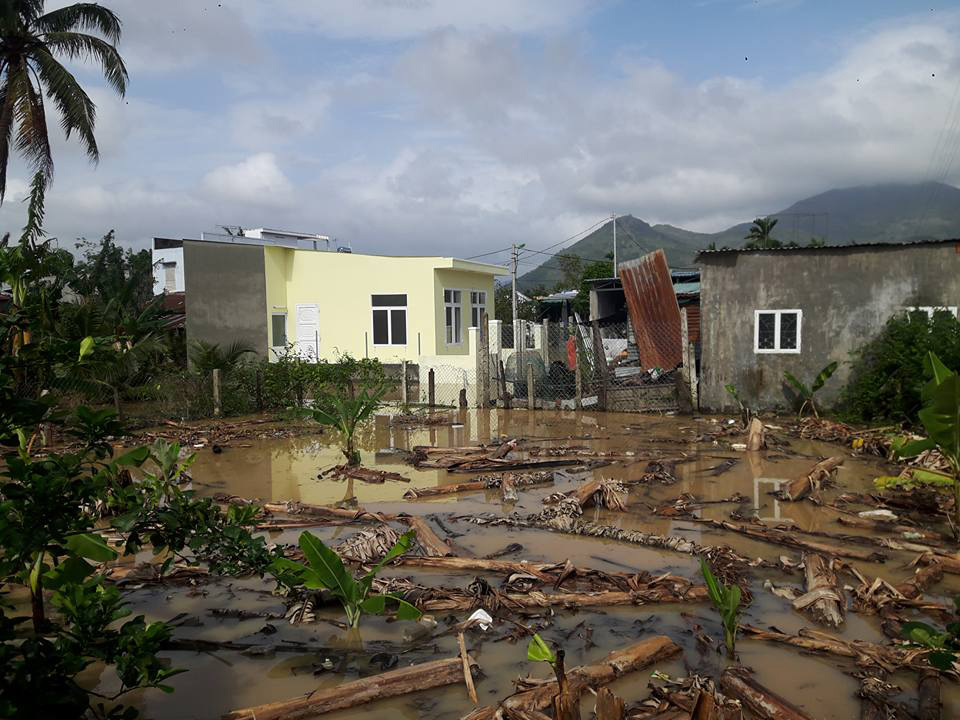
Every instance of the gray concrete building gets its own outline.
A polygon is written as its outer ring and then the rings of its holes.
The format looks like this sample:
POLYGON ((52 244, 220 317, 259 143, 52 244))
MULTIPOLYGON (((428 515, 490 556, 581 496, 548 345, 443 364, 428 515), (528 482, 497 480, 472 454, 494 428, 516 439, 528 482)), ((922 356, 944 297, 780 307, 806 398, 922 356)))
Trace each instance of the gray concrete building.
POLYGON ((701 332, 700 405, 705 411, 729 408, 734 404, 724 385, 733 384, 746 404, 762 409, 790 409, 793 395, 784 383, 784 371, 789 371, 809 386, 816 374, 831 361, 839 361, 838 370, 816 397, 827 406, 835 400, 849 377, 851 353, 875 336, 895 313, 919 308, 929 313, 941 307, 956 315, 960 301, 960 239, 897 244, 872 244, 765 250, 727 249, 701 252, 696 259, 701 269, 701 332))

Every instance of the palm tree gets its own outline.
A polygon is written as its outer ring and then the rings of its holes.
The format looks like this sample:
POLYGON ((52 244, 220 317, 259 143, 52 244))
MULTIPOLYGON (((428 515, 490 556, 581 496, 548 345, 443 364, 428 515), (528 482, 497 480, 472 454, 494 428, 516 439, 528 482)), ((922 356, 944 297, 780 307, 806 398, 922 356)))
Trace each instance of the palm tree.
POLYGON ((218 369, 224 374, 238 366, 247 354, 257 354, 253 347, 247 342, 236 340, 224 348, 215 343, 212 344, 202 340, 196 340, 189 351, 189 358, 194 370, 203 375, 211 373, 214 369, 218 369))
POLYGON ((772 231, 778 222, 776 218, 765 217, 755 219, 748 234, 744 239, 748 241, 743 247, 746 249, 769 249, 781 247, 781 243, 772 237, 772 231))
POLYGON ((43 14, 44 0, 1 0, 0 5, 0 203, 5 193, 7 168, 12 138, 15 147, 46 184, 53 178, 53 164, 43 96, 45 92, 59 111, 62 129, 68 139, 75 132, 92 162, 100 158, 94 134, 96 108, 93 102, 74 77, 61 63, 58 57, 68 60, 92 60, 99 63, 107 81, 121 96, 125 93, 128 77, 126 68, 115 46, 121 35, 121 22, 111 10, 93 3, 78 3, 43 14))

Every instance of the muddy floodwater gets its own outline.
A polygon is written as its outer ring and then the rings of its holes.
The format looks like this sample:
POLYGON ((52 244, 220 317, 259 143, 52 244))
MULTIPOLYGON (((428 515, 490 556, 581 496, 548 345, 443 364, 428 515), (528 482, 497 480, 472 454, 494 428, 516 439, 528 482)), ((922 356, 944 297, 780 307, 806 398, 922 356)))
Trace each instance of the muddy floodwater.
MULTIPOLYGON (((543 498, 597 477, 623 480, 629 489, 626 512, 586 509, 584 517, 607 525, 688 538, 702 545, 726 545, 748 558, 800 560, 799 550, 753 540, 686 519, 655 516, 651 510, 688 493, 700 501, 718 501, 741 493, 746 502, 706 504, 696 510, 697 516, 727 521, 735 509, 747 523, 754 517, 768 524, 789 523, 800 530, 871 535, 871 530, 839 526, 836 513, 807 501, 784 503, 771 496, 788 479, 805 475, 818 460, 836 454, 846 458, 826 496, 872 490, 872 478, 891 472, 879 457, 855 456, 850 448, 778 435, 785 443, 753 454, 732 449, 728 442, 695 441, 722 426, 724 419, 573 412, 503 410, 455 412, 445 426, 409 427, 393 424, 389 415, 379 416, 361 432, 362 465, 405 475, 411 483, 318 479, 319 472, 343 461, 333 436, 317 434, 288 439, 252 439, 214 451, 199 447, 192 473, 195 489, 204 494, 224 493, 265 502, 292 501, 425 516, 433 529, 463 556, 482 557, 518 544, 503 560, 564 563, 611 572, 671 573, 702 583, 695 557, 605 539, 570 536, 544 530, 474 525, 461 517, 484 513, 525 515, 543 510, 543 498), (406 490, 466 482, 473 476, 439 469, 418 470, 404 462, 404 451, 420 445, 462 447, 504 438, 524 438, 526 447, 574 447, 616 456, 610 464, 585 471, 557 467, 553 486, 518 489, 518 502, 504 504, 497 489, 412 500, 403 499, 406 490), (675 466, 676 484, 630 484, 642 476, 651 457, 690 459, 675 466)), ((228 711, 289 698, 404 665, 457 656, 457 636, 441 632, 470 612, 433 613, 432 622, 393 622, 375 616, 362 619, 359 639, 323 619, 342 620, 338 604, 318 609, 318 622, 291 625, 283 616, 287 606, 268 579, 224 579, 187 584, 146 584, 128 593, 135 612, 176 624, 176 638, 237 643, 235 650, 215 647, 165 652, 173 666, 190 670, 172 680, 175 693, 140 692, 134 702, 149 719, 217 718, 228 711), (256 611, 265 616, 238 620, 215 615, 224 609, 256 611)), ((597 661, 608 652, 653 634, 667 635, 684 649, 682 655, 620 679, 610 687, 630 705, 646 697, 653 670, 678 678, 694 672, 717 677, 729 661, 716 649, 723 637, 717 614, 706 601, 572 610, 548 608, 505 614, 565 648, 567 667, 597 661), (696 642, 697 625, 714 641, 712 647, 696 642)), ((742 637, 737 646, 740 662, 754 671, 757 680, 815 717, 842 720, 859 717, 857 666, 840 658, 802 653, 798 648, 742 637)), ((513 691, 513 680, 522 675, 548 677, 548 667, 526 662, 527 637, 511 638, 509 622, 499 619, 489 631, 469 630, 466 645, 482 671, 476 685, 481 704, 495 704, 513 691)), ((763 585, 804 589, 803 572, 754 569, 749 580, 753 601, 743 614, 743 623, 790 633, 817 625, 763 585)), ((474 708, 462 683, 335 713, 332 718, 459 718, 474 708)), ((912 553, 888 551, 885 563, 850 560, 869 579, 878 576, 894 584, 913 576, 912 553)), ((844 638, 888 644, 876 615, 849 612, 840 629, 820 628, 844 638)), ((467 587, 479 573, 434 571, 396 566, 383 572, 432 586, 467 587)), ((948 604, 960 588, 957 576, 948 575, 925 595, 930 601, 948 604)), ((902 672, 887 677, 903 691, 896 700, 915 705, 917 674, 902 672)), ((359 524, 309 528, 333 545, 363 529, 359 524)), ((953 682, 943 683, 943 717, 960 717, 960 697, 953 682)), ((271 542, 296 544, 300 529, 270 533, 271 542)), ((594 711, 589 694, 583 700, 584 718, 594 711)), ((504 578, 489 574, 486 579, 498 585, 504 578)))

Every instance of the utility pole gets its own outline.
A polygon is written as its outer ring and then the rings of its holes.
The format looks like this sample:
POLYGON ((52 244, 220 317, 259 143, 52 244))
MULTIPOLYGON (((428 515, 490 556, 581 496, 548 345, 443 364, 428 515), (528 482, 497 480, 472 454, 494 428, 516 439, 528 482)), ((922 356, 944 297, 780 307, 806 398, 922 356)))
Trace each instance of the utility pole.
POLYGON ((517 285, 518 251, 518 247, 515 242, 512 246, 512 252, 511 256, 512 262, 512 319, 514 327, 516 327, 518 318, 517 285))
POLYGON ((616 214, 611 212, 611 216, 613 225, 613 263, 614 277, 618 277, 618 255, 617 250, 616 227, 616 214))

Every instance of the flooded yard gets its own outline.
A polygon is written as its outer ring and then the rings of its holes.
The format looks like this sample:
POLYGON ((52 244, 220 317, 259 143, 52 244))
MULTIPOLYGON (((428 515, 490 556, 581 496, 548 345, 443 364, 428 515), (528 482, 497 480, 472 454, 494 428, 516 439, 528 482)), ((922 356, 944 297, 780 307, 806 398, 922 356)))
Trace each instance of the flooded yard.
MULTIPOLYGON (((746 582, 752 597, 741 624, 791 634, 814 627, 843 639, 889 645, 879 614, 849 610, 840 628, 821 627, 773 590, 805 592, 803 570, 795 569, 805 549, 768 542, 700 520, 734 522, 736 527, 787 526, 789 536, 828 545, 850 554, 842 559, 871 582, 878 576, 895 586, 913 577, 916 552, 880 546, 892 533, 840 524, 846 505, 831 506, 842 493, 870 493, 874 476, 890 474, 881 457, 855 454, 848 446, 797 439, 769 422, 770 448, 753 453, 732 448, 744 435, 724 434, 727 418, 659 417, 606 413, 505 410, 452 412, 442 425, 410 426, 395 424, 389 415, 378 416, 360 434, 362 465, 408 477, 377 483, 317 476, 343 460, 334 436, 315 434, 289 438, 253 438, 214 449, 200 446, 191 472, 195 489, 204 495, 233 496, 263 503, 300 503, 420 517, 460 558, 495 558, 515 563, 566 563, 607 573, 669 574, 703 584, 696 556, 624 540, 631 532, 683 538, 700 546, 725 546, 753 563, 746 582), (411 498, 417 491, 464 483, 489 474, 412 467, 408 455, 417 446, 465 448, 499 443, 507 438, 519 440, 511 459, 582 456, 582 463, 547 468, 553 483, 518 488, 515 502, 497 488, 411 498), (528 518, 542 512, 551 498, 598 478, 620 481, 627 492, 624 511, 586 507, 580 520, 624 532, 592 537, 515 523, 497 524, 503 517, 528 518), (819 506, 808 500, 785 502, 772 495, 790 479, 805 476, 816 462, 834 455, 844 459, 819 506), (866 557, 882 551, 883 563, 866 557)), ((234 710, 287 699, 401 666, 458 656, 456 626, 473 610, 428 611, 420 622, 394 622, 382 617, 364 617, 357 636, 329 622, 344 619, 336 601, 315 609, 316 621, 293 624, 286 619, 288 604, 268 580, 199 578, 192 581, 132 584, 129 597, 136 612, 174 623, 179 648, 166 653, 172 665, 190 670, 174 679, 175 693, 141 693, 135 702, 149 719, 216 718, 234 710)), ((652 635, 666 635, 683 649, 680 655, 622 677, 609 687, 630 706, 647 697, 653 671, 678 679, 693 674, 718 677, 727 665, 719 616, 706 600, 578 608, 556 606, 515 609, 502 604, 490 628, 466 631, 466 646, 481 672, 476 681, 480 705, 495 705, 513 692, 516 677, 548 677, 548 667, 527 662, 528 629, 565 648, 567 668, 596 662, 606 654, 652 635)), ((860 679, 865 672, 852 660, 742 635, 736 645, 740 663, 752 670, 757 681, 815 718, 846 719, 860 715, 860 679)), ((475 709, 463 682, 337 712, 333 717, 460 718, 475 709)), ((400 565, 388 567, 382 576, 489 598, 485 585, 509 593, 504 573, 400 565)), ((377 523, 317 521, 315 526, 270 531, 271 542, 295 545, 304 528, 334 546, 377 523)), ((917 673, 899 670, 883 678, 900 689, 891 698, 913 708, 917 700, 917 673)), ((957 576, 948 574, 924 594, 927 601, 950 606, 960 586, 957 576)), ((942 684, 943 717, 960 716, 960 695, 952 682, 942 684)), ((840 575, 851 599, 856 576, 845 570, 840 575)), ((583 717, 593 712, 593 696, 584 694, 583 717)), ((308 516, 290 515, 286 521, 311 522, 308 516)), ((849 518, 868 506, 850 506, 849 518)))

